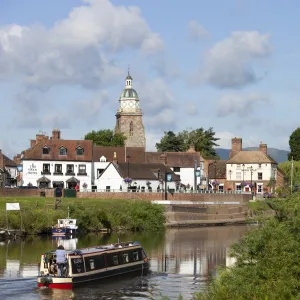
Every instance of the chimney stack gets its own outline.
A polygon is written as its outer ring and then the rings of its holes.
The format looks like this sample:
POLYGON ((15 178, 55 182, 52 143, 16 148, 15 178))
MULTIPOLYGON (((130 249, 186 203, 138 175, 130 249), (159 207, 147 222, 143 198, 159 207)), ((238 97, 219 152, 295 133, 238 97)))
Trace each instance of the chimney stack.
POLYGON ((242 151, 242 138, 238 138, 234 137, 236 138, 232 138, 232 147, 231 149, 229 158, 231 158, 241 151, 242 151))
POLYGON ((116 152, 114 152, 113 161, 114 163, 118 163, 117 156, 116 152))
POLYGON ((264 143, 260 142, 259 149, 260 151, 267 155, 268 154, 267 151, 267 144, 262 144, 264 143))
POLYGON ((61 134, 60 130, 58 129, 53 129, 52 134, 52 140, 60 140, 61 134))
POLYGON ((195 149, 194 143, 193 145, 192 143, 187 151, 188 153, 192 153, 196 152, 195 149))
POLYGON ((160 155, 159 160, 160 158, 160 163, 165 164, 163 165, 167 165, 167 155, 164 153, 160 155))

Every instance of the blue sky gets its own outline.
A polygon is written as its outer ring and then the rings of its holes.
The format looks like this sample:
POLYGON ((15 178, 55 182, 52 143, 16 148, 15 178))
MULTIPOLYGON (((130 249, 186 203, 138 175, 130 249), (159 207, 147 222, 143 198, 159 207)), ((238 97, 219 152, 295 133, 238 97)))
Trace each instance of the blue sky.
POLYGON ((51 134, 52 128, 61 128, 63 139, 81 139, 88 131, 114 128, 119 96, 123 89, 128 65, 133 79, 133 84, 140 97, 140 105, 143 109, 148 151, 154 150, 156 144, 167 130, 179 131, 190 129, 214 127, 220 146, 230 148, 232 137, 243 137, 243 146, 257 146, 261 141, 274 148, 289 149, 288 140, 291 133, 299 126, 298 115, 300 104, 297 100, 300 89, 298 80, 300 65, 300 43, 295 33, 300 26, 300 1, 216 0, 206 1, 196 0, 182 1, 166 0, 162 1, 92 0, 53 0, 49 1, 31 0, 2 0, 0 6, 0 101, 1 107, 0 130, 0 147, 6 155, 12 156, 29 147, 29 140, 39 132, 51 134))

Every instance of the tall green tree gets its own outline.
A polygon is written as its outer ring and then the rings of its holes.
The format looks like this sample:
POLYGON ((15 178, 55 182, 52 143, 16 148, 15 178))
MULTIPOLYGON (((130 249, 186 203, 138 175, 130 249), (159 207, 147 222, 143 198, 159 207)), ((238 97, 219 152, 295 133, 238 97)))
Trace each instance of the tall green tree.
POLYGON ((177 136, 173 131, 167 131, 169 132, 165 132, 165 134, 162 138, 160 142, 161 143, 156 143, 156 147, 157 151, 162 152, 178 152, 185 151, 185 146, 184 142, 182 138, 177 136))
POLYGON ((217 156, 214 147, 219 145, 216 142, 220 139, 215 137, 215 133, 212 128, 205 130, 203 128, 199 128, 194 130, 188 131, 189 130, 184 130, 180 132, 176 135, 173 131, 165 132, 165 134, 162 138, 160 142, 156 144, 157 151, 164 152, 175 152, 186 151, 192 146, 194 146, 195 150, 200 152, 206 158, 216 158, 217 156))
POLYGON ((126 137, 122 134, 117 133, 116 135, 112 130, 108 129, 103 129, 105 130, 94 131, 94 130, 86 134, 84 138, 86 140, 92 140, 96 145, 103 146, 124 146, 126 137))
POLYGON ((288 159, 291 160, 292 160, 293 157, 293 160, 300 161, 300 128, 298 127, 290 136, 289 140, 289 144, 291 151, 288 155, 288 159))
POLYGON ((187 149, 192 145, 194 146, 195 150, 201 152, 202 155, 206 158, 215 158, 217 155, 214 148, 214 147, 219 145, 216 142, 220 139, 215 137, 215 132, 214 132, 212 127, 211 126, 208 130, 204 130, 202 127, 197 129, 190 131, 185 130, 178 133, 178 136, 182 138, 184 141, 185 145, 185 149, 187 149))

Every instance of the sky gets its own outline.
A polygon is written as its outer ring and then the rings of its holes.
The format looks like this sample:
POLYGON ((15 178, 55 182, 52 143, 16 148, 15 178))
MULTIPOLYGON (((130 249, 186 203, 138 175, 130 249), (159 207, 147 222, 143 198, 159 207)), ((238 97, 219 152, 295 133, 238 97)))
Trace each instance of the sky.
POLYGON ((63 139, 82 139, 90 130, 114 129, 119 97, 124 87, 129 65, 134 87, 139 95, 147 141, 147 151, 155 151, 155 143, 160 141, 165 132, 170 130, 176 132, 201 128, 208 129, 212 127, 219 139, 219 147, 231 148, 231 137, 242 137, 243 147, 258 146, 261 141, 274 148, 289 150, 289 136, 299 125, 299 100, 300 41, 295 34, 300 26, 300 2, 296 0, 283 1, 265 0, 192 0, 186 1, 162 0, 53 0, 49 1, 33 0, 1 0, 0 5, 0 150, 10 157, 28 148, 30 139, 42 132, 51 135, 52 128, 59 128, 63 139))

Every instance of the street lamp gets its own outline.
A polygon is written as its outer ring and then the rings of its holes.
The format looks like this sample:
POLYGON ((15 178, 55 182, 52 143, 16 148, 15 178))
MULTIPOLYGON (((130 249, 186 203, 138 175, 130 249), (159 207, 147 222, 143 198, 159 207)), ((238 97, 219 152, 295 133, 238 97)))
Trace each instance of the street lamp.
POLYGON ((127 164, 127 171, 128 185, 128 192, 129 190, 129 183, 130 185, 129 181, 129 177, 130 179, 129 174, 129 170, 130 156, 128 155, 126 156, 127 164))
POLYGON ((216 184, 217 180, 216 175, 217 177, 216 172, 216 166, 217 162, 218 161, 214 160, 214 173, 215 177, 214 175, 215 179, 214 177, 215 183, 214 188, 216 191, 216 184))
POLYGON ((252 190, 252 180, 253 170, 253 166, 250 167, 251 183, 251 192, 252 190))
POLYGON ((245 164, 242 164, 243 170, 242 168, 243 176, 243 183, 244 181, 244 174, 245 168, 245 164))

